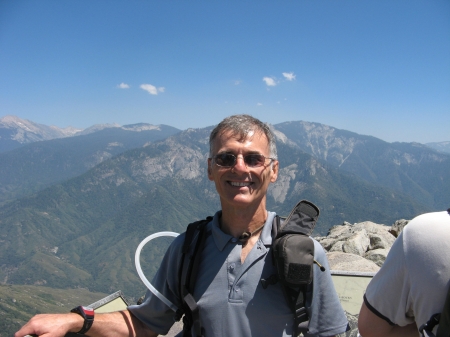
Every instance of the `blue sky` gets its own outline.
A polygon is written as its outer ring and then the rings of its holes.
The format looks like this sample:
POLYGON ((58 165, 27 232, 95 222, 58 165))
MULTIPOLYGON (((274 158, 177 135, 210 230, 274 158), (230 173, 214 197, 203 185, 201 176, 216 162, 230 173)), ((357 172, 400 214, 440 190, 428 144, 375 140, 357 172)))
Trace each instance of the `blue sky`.
POLYGON ((181 129, 203 127, 216 124, 224 117, 236 113, 249 113, 271 124, 301 120, 326 124, 334 127, 377 137, 386 141, 427 142, 450 141, 450 0, 379 0, 375 1, 315 0, 256 1, 214 0, 209 1, 79 0, 1 0, 0 5, 0 116, 15 115, 41 124, 84 128, 101 123, 133 124, 141 122, 170 125, 181 129))

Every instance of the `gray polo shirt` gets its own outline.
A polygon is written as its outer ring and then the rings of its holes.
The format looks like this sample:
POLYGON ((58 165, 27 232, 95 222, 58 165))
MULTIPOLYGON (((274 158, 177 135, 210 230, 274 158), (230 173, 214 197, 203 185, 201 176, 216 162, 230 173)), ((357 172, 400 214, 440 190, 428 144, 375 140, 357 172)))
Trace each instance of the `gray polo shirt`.
MULTIPOLYGON (((219 227, 220 210, 207 226, 208 234, 202 254, 200 268, 195 286, 194 297, 198 302, 202 327, 205 329, 205 336, 246 336, 292 336, 293 314, 286 301, 279 283, 263 289, 260 280, 268 278, 276 272, 270 251, 272 240, 271 233, 272 221, 275 213, 270 212, 259 239, 242 265, 240 259, 242 248, 240 241, 221 231, 219 227)), ((346 331, 348 323, 333 285, 326 256, 320 244, 315 241, 315 259, 327 269, 323 273, 316 265, 314 269, 313 293, 306 297, 310 320, 308 336, 330 336, 346 331)), ((181 250, 184 239, 184 233, 177 237, 169 248, 153 281, 153 286, 179 308, 181 304, 179 297, 178 272, 181 257, 181 250)), ((135 305, 128 308, 135 316, 159 334, 166 334, 174 322, 174 312, 149 291, 144 302, 139 306, 135 305)))

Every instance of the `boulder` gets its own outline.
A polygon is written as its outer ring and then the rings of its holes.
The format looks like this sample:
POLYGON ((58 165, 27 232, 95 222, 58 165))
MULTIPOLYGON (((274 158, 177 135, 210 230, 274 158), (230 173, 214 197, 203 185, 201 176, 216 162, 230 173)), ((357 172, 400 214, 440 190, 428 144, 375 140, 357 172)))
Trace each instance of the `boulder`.
MULTIPOLYGON (((316 237, 315 239, 319 242, 326 251, 330 251, 334 245, 338 242, 339 242, 338 239, 336 239, 325 237, 316 237)), ((344 241, 339 241, 342 242, 344 241)))
POLYGON ((342 251, 346 253, 353 254, 361 256, 365 256, 364 255, 368 249, 370 242, 370 240, 367 233, 364 229, 360 229, 362 230, 359 230, 354 233, 349 237, 347 239, 342 246, 342 251))
POLYGON ((376 233, 370 233, 369 236, 370 243, 368 249, 368 250, 385 249, 390 250, 396 238, 386 230, 384 231, 380 231, 376 233))
POLYGON ((380 268, 377 264, 363 257, 358 255, 340 252, 331 252, 326 254, 327 256, 331 271, 332 270, 346 271, 363 272, 377 272, 380 268))
POLYGON ((339 225, 331 227, 326 237, 327 238, 336 238, 349 236, 352 232, 352 226, 350 223, 346 222, 345 222, 341 225, 339 225))
POLYGON ((341 225, 333 226, 325 237, 316 237, 316 239, 322 246, 326 250, 331 270, 363 272, 377 272, 384 262, 388 254, 390 249, 398 236, 410 220, 397 220, 392 226, 387 226, 368 221, 352 224, 345 222, 341 225))
POLYGON ((394 237, 398 237, 399 235, 407 224, 409 223, 409 220, 401 219, 402 220, 398 220, 392 225, 390 230, 389 231, 394 237))
POLYGON ((381 267, 386 259, 386 257, 389 251, 389 249, 375 249, 367 252, 364 257, 369 260, 372 261, 380 267, 381 267))
POLYGON ((346 241, 336 241, 333 245, 328 251, 331 252, 335 252, 335 251, 339 252, 343 252, 343 246, 345 242, 346 241))

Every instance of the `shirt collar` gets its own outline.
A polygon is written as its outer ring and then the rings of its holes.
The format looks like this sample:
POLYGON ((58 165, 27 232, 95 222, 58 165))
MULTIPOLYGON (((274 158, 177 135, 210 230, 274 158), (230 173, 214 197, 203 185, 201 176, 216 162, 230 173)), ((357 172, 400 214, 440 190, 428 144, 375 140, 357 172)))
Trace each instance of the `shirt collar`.
MULTIPOLYGON (((226 245, 233 237, 230 235, 223 232, 220 228, 220 224, 219 220, 223 211, 218 211, 214 216, 210 224, 211 228, 212 236, 217 247, 222 252, 226 245)), ((261 233, 259 240, 261 240, 264 245, 272 245, 272 234, 271 236, 273 219, 277 213, 272 212, 268 212, 267 220, 261 233)))

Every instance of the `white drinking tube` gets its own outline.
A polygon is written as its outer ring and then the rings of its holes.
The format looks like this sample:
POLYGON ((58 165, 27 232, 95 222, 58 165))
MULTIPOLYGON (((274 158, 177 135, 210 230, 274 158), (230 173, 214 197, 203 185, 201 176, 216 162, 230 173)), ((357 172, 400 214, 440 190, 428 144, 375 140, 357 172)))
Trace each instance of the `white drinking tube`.
POLYGON ((156 238, 164 236, 169 236, 176 237, 180 234, 173 232, 159 232, 149 236, 142 241, 137 248, 135 255, 135 263, 138 274, 142 281, 150 291, 168 306, 175 312, 179 309, 172 303, 152 285, 145 276, 141 268, 140 261, 140 254, 142 249, 146 243, 156 238))

